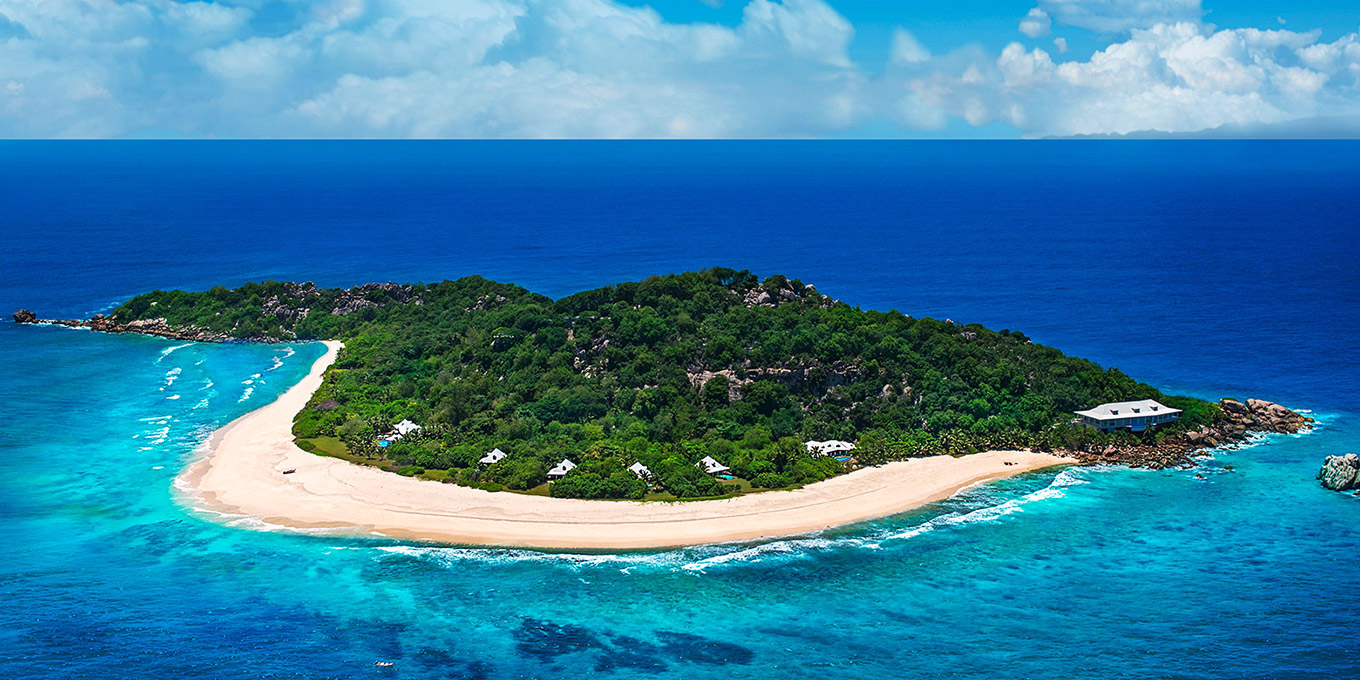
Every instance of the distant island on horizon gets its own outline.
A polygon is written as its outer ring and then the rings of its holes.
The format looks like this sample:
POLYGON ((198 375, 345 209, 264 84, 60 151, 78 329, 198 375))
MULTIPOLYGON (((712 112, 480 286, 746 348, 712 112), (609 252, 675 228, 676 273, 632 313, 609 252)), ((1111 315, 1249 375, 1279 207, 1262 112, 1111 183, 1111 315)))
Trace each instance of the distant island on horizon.
POLYGON ((715 268, 612 285, 555 299, 475 276, 432 284, 370 284, 344 289, 275 281, 198 292, 152 291, 90 320, 44 321, 25 309, 15 314, 16 323, 50 323, 205 342, 340 341, 344 347, 291 427, 297 445, 305 450, 406 475, 493 491, 506 490, 564 498, 658 500, 718 498, 807 485, 888 461, 1013 449, 1057 453, 1085 463, 1117 463, 1156 468, 1191 464, 1197 452, 1260 432, 1294 432, 1312 421, 1271 402, 1226 399, 1219 403, 1163 393, 1122 373, 1032 342, 1023 333, 854 307, 824 295, 798 279, 715 268), (1100 407, 1115 427, 1106 432, 1091 426, 1100 407))

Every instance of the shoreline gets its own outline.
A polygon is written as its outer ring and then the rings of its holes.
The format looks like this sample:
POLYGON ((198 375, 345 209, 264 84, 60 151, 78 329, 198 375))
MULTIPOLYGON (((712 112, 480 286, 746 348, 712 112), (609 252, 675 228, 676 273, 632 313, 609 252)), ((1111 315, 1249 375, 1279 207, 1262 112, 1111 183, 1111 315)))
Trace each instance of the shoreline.
POLYGON ((808 533, 902 513, 951 496, 965 488, 1027 472, 1077 463, 1075 459, 1025 451, 991 451, 962 457, 936 456, 866 468, 790 491, 772 491, 726 499, 674 503, 561 499, 482 490, 410 478, 303 451, 294 444, 291 429, 294 415, 306 405, 342 346, 338 341, 326 341, 327 351, 304 378, 271 403, 241 416, 215 432, 205 445, 205 454, 184 468, 174 485, 189 507, 226 515, 257 518, 271 525, 295 529, 336 529, 351 535, 481 546, 605 550, 653 549, 766 539, 808 533))

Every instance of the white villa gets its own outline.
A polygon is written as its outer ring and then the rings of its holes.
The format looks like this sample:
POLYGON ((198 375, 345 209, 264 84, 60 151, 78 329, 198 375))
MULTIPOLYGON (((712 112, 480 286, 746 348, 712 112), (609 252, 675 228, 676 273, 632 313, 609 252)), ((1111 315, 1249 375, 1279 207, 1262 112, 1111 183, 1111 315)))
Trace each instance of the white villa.
POLYGON ((508 455, 497 447, 477 461, 481 464, 491 465, 499 462, 508 455))
POLYGON ((856 446, 852 443, 839 440, 820 441, 812 440, 805 443, 808 451, 814 458, 830 455, 837 455, 849 452, 855 450, 856 446))
POLYGON ((1081 424, 1107 433, 1120 429, 1128 429, 1134 432, 1140 432, 1179 420, 1182 410, 1165 406, 1154 400, 1147 399, 1138 401, 1107 403, 1085 411, 1076 411, 1081 424))
POLYGON ((653 476, 649 468, 640 462, 636 462, 629 467, 628 470, 636 475, 640 479, 647 479, 653 476))
POLYGON ((706 456, 695 465, 708 474, 716 474, 730 470, 730 468, 723 465, 710 456, 706 456))
POLYGON ((378 447, 387 447, 392 443, 399 440, 405 435, 414 432, 418 432, 423 428, 410 420, 405 419, 394 426, 394 433, 378 438, 378 447))
POLYGON ((547 475, 550 480, 563 478, 569 472, 578 466, 568 459, 565 459, 548 471, 547 475))

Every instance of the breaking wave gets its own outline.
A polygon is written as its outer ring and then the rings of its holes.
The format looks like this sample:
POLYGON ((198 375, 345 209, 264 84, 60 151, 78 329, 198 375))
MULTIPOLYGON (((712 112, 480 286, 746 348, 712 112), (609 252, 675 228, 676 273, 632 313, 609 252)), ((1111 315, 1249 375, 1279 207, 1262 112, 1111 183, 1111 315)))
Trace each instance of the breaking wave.
POLYGON ((160 389, 162 391, 172 386, 182 372, 181 367, 175 367, 166 372, 165 377, 165 381, 163 385, 160 389))
POLYGON ((970 509, 952 510, 904 528, 897 522, 889 520, 892 526, 852 530, 834 530, 758 543, 705 545, 660 552, 606 553, 566 553, 538 551, 529 549, 387 545, 374 547, 336 546, 332 549, 377 550, 380 559, 414 559, 449 568, 476 563, 496 565, 523 563, 543 563, 571 569, 615 569, 626 574, 638 569, 670 571, 680 573, 702 574, 711 570, 760 564, 814 559, 818 554, 846 550, 884 550, 925 533, 993 522, 1022 511, 1030 504, 1064 497, 1070 488, 1091 483, 1081 471, 1071 468, 1059 472, 1044 488, 995 504, 996 492, 983 487, 961 494, 944 505, 984 505, 970 509))
POLYGON ((176 345, 165 349, 160 352, 158 358, 156 359, 156 363, 160 363, 164 359, 177 350, 189 347, 193 344, 191 343, 186 343, 184 344, 176 345))

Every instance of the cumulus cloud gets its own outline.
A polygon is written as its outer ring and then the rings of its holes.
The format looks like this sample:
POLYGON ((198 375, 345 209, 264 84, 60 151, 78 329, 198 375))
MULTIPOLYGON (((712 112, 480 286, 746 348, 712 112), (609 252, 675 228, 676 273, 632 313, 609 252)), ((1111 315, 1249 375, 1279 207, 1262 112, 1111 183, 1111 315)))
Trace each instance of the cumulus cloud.
MULTIPOLYGON (((1197 24, 1181 23, 1131 31, 1131 37, 1095 53, 1089 60, 1055 63, 1047 52, 1013 43, 1005 48, 988 74, 989 120, 1000 120, 1035 135, 1124 133, 1147 130, 1192 131, 1227 125, 1246 125, 1352 113, 1360 96, 1360 43, 1354 33, 1331 43, 1318 43, 1318 34, 1248 29, 1210 31, 1197 24)), ((958 82, 955 108, 962 114, 977 96, 978 84, 958 82)))
POLYGON ((225 3, 91 0, 0 0, 10 39, 0 38, 0 81, 22 88, 0 105, 0 136, 119 136, 166 129, 188 136, 512 136, 516 137, 737 136, 816 135, 854 125, 865 113, 858 90, 865 79, 846 54, 854 27, 822 0, 749 0, 738 26, 668 23, 652 9, 626 6, 610 0, 333 0, 310 4, 225 3))
POLYGON ((1029 37, 1037 39, 1049 35, 1051 31, 1052 19, 1043 9, 1036 7, 1029 10, 1026 16, 1020 20, 1019 31, 1029 37))
POLYGON ((925 62, 932 58, 929 50, 923 46, 911 32, 902 28, 897 28, 894 33, 889 58, 891 64, 912 64, 925 62))
POLYGON ((895 30, 882 74, 849 58, 855 27, 823 0, 746 0, 738 24, 673 23, 651 9, 607 0, 366 0, 177 2, 172 0, 0 0, 0 137, 103 137, 171 134, 192 137, 821 137, 887 121, 908 132, 947 129, 953 119, 980 126, 998 122, 1033 136, 1160 130, 1185 131, 1228 125, 1252 126, 1296 119, 1353 114, 1360 105, 1360 38, 1354 33, 1324 44, 1317 33, 1239 29, 1218 31, 1201 22, 1199 3, 1182 0, 1042 0, 1028 16, 1044 36, 1055 21, 1120 34, 1086 60, 1065 60, 1066 39, 1055 38, 1052 52, 1012 43, 999 52, 974 44, 932 53, 907 29, 895 30))
POLYGON ((1191 23, 1199 22, 1204 15, 1200 0, 1039 0, 1037 9, 1045 12, 1059 24, 1076 27, 1107 34, 1122 33, 1138 28, 1149 28, 1160 24, 1191 23))

